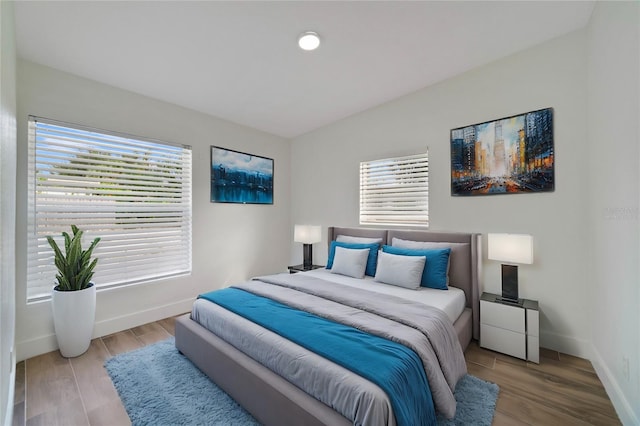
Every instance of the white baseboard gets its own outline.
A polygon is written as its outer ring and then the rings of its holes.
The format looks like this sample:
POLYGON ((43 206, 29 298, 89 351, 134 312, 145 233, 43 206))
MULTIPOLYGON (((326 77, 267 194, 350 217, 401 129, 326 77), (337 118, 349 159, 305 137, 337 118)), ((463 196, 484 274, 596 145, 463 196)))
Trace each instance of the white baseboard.
POLYGON ((549 349, 570 355, 586 359, 591 359, 592 346, 590 341, 542 330, 540 332, 540 346, 549 349))
MULTIPOLYGON (((6 426, 13 426, 14 402, 14 390, 13 387, 8 396, 6 403, 6 409, 4 413, 5 418, 2 424, 6 426)), ((15 380, 15 376, 10 379, 15 380)))
POLYGON ((16 343, 16 352, 18 362, 58 349, 55 334, 49 334, 24 341, 16 343))
POLYGON ((93 338, 104 336, 169 317, 191 311, 195 299, 192 296, 191 298, 179 301, 166 305, 152 308, 144 311, 136 312, 122 316, 101 321, 95 323, 93 338))
MULTIPOLYGON (((96 322, 94 328, 93 338, 101 337, 158 320, 191 311, 194 299, 190 298, 169 304, 125 315, 96 322)), ((16 347, 17 362, 59 349, 55 334, 49 334, 25 341, 17 342, 16 347)))
POLYGON ((15 355, 11 350, 12 355, 10 360, 12 369, 10 374, 9 381, 9 390, 6 401, 1 401, 2 404, 6 404, 6 410, 4 410, 4 419, 0 419, 3 425, 8 426, 13 425, 14 406, 15 394, 16 368, 16 364, 15 355))
POLYGON ((603 360, 596 348, 592 345, 591 349, 592 355, 591 361, 596 372, 599 378, 603 384, 608 395, 623 425, 640 425, 640 420, 634 412, 630 403, 626 398, 619 385, 615 377, 603 360))

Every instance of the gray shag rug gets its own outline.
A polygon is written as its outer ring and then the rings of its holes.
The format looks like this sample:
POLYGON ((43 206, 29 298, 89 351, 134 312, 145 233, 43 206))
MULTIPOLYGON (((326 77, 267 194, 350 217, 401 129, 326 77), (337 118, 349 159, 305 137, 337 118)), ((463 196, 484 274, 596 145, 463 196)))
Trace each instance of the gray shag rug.
MULTIPOLYGON (((175 348, 174 339, 169 339, 131 352, 120 354, 106 361, 105 366, 120 396, 133 425, 208 425, 247 426, 260 425, 257 421, 214 383, 175 348)), ((438 417, 438 426, 469 425, 491 425, 499 390, 498 386, 467 374, 457 385, 455 395, 458 404, 455 418, 451 420, 438 417)))

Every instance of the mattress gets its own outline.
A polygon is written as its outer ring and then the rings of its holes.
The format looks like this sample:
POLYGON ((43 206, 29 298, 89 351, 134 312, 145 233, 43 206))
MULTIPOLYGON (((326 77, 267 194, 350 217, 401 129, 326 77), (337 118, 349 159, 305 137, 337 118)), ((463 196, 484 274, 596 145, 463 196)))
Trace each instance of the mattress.
POLYGON ((326 269, 317 269, 303 273, 307 275, 312 276, 336 283, 384 294, 394 296, 413 301, 437 308, 443 311, 452 322, 455 322, 465 309, 466 300, 464 291, 455 287, 449 287, 448 291, 421 287, 416 290, 390 285, 374 281, 372 277, 365 277, 365 279, 359 279, 332 273, 326 269))

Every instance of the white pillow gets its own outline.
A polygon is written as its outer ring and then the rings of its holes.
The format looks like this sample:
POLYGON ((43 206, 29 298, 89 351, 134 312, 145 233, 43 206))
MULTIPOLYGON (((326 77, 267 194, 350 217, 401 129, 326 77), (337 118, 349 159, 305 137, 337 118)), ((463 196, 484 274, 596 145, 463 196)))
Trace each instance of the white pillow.
POLYGON ((361 279, 365 277, 364 276, 370 249, 350 249, 342 247, 336 247, 333 264, 330 272, 332 273, 339 274, 361 279))
POLYGON ((382 243, 382 238, 372 238, 362 237, 339 235, 335 238, 337 242, 351 243, 360 244, 371 244, 375 243, 380 244, 382 243))
POLYGON ((392 254, 381 251, 378 254, 378 261, 376 273, 374 280, 380 282, 412 289, 417 289, 420 287, 422 276, 426 261, 426 256, 405 256, 392 254))

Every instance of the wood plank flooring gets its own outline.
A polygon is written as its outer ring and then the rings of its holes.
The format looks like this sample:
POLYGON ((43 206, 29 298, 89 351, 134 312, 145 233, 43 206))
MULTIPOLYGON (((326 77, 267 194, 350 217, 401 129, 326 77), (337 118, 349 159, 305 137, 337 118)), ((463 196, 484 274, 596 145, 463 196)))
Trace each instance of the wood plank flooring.
MULTIPOLYGON (((17 373, 13 425, 18 426, 28 425, 67 426, 101 425, 114 426, 130 424, 129 418, 103 365, 105 360, 112 356, 163 340, 174 334, 175 317, 173 317, 93 340, 88 352, 77 358, 65 359, 56 351, 26 360, 18 364, 17 373)), ((493 426, 546 425, 619 425, 620 422, 602 385, 589 361, 542 348, 540 365, 527 362, 480 348, 476 342, 472 342, 465 354, 469 373, 500 385, 500 390, 493 426)))

